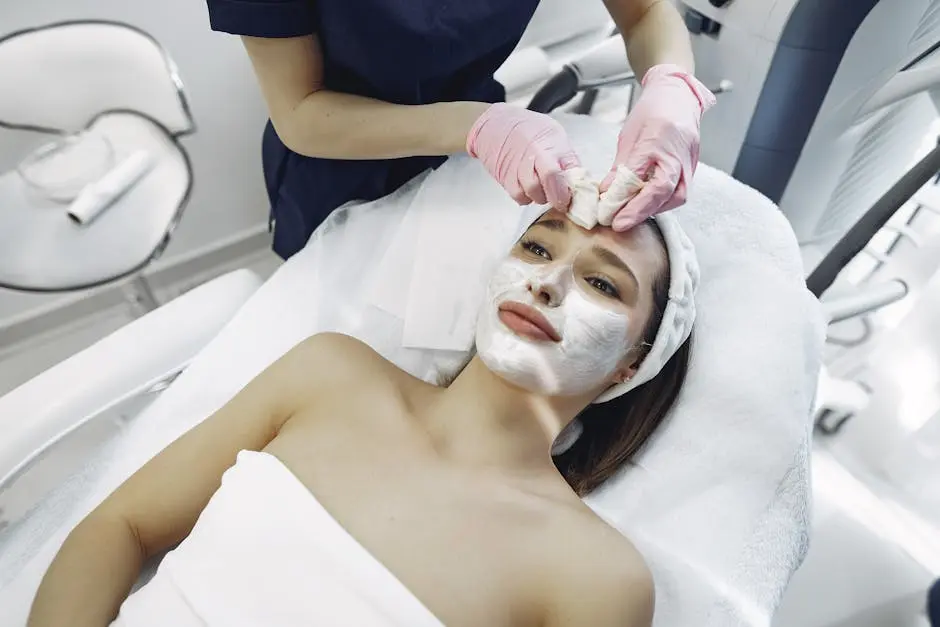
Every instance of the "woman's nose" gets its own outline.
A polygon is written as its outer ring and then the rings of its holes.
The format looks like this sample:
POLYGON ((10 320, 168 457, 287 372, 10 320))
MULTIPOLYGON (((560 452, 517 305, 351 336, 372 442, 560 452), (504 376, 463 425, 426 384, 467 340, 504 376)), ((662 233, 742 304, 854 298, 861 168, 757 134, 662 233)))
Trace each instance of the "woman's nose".
POLYGON ((552 307, 558 306, 560 303, 560 295, 557 289, 551 286, 545 285, 534 285, 529 288, 537 302, 545 306, 552 307))
POLYGON ((529 281, 528 289, 538 303, 550 307, 556 307, 561 304, 563 297, 562 273, 557 272, 550 275, 542 277, 535 277, 529 281))

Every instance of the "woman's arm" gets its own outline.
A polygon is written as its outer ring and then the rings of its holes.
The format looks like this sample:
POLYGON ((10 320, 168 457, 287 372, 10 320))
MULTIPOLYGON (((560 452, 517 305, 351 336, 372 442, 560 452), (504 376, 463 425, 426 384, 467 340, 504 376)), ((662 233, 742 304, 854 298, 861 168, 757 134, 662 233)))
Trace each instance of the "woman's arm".
POLYGON ((384 159, 414 156, 448 155, 464 151, 470 128, 489 105, 475 102, 450 102, 411 106, 393 104, 359 96, 334 92, 323 88, 323 54, 316 34, 301 37, 279 38, 241 37, 251 60, 274 126, 283 143, 293 151, 306 156, 333 159, 384 159))
POLYGON ((663 64, 678 65, 692 75, 694 71, 694 61, 689 33, 681 16, 671 0, 604 0, 609 12, 617 25, 626 43, 629 62, 634 74, 641 79, 652 66, 663 64))
POLYGON ((331 384, 333 369, 317 367, 335 341, 331 336, 314 336, 286 354, 245 387, 224 407, 174 442, 134 474, 71 532, 41 582, 28 623, 29 627, 103 627, 112 621, 136 580, 145 558, 167 549, 185 538, 221 481, 222 474, 233 464, 239 450, 261 450, 272 440, 303 399, 331 384))

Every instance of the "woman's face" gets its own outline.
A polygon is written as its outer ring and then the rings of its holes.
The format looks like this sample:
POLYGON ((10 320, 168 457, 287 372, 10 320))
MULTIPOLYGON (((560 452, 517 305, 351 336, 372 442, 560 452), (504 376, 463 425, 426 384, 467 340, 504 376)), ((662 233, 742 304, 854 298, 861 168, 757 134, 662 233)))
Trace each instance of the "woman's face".
POLYGON ((517 243, 508 258, 501 263, 492 277, 476 329, 476 344, 479 355, 488 368, 510 382, 531 391, 552 396, 573 396, 595 391, 599 393, 612 384, 629 378, 635 371, 636 352, 630 349, 639 342, 653 307, 652 287, 656 277, 665 270, 666 254, 652 226, 646 223, 622 234, 601 226, 589 232, 572 223, 562 212, 550 211, 538 219, 517 243))

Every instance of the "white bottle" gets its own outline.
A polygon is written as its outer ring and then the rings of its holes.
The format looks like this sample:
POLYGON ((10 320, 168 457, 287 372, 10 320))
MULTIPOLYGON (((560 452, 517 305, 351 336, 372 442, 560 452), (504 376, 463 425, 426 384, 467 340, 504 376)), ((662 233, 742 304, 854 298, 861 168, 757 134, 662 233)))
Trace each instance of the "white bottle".
POLYGON ((87 226, 135 184, 149 171, 153 164, 153 160, 150 154, 145 150, 137 150, 113 168, 99 180, 87 185, 71 204, 68 210, 68 217, 77 224, 81 226, 87 226))

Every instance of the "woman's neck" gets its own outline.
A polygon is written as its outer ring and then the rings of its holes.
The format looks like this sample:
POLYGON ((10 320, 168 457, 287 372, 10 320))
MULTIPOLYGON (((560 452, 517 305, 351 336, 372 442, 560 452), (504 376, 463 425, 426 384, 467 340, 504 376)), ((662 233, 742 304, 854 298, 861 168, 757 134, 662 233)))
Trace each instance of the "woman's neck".
POLYGON ((435 442, 448 458, 479 467, 489 467, 516 473, 527 473, 554 470, 550 454, 551 445, 558 434, 589 402, 589 397, 547 397, 515 387, 491 372, 477 356, 424 413, 435 442))

